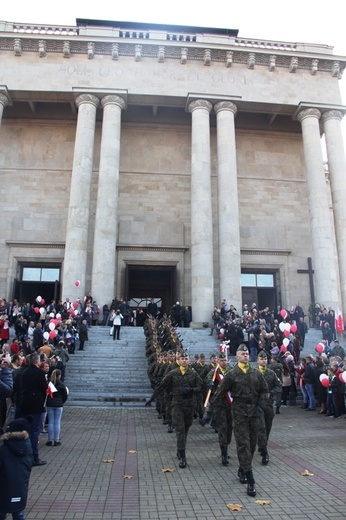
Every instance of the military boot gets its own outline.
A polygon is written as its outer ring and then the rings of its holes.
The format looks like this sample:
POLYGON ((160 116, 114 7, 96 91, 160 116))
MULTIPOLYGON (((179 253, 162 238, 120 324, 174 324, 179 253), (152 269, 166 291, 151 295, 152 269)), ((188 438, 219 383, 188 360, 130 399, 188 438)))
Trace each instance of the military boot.
POLYGON ((238 472, 238 477, 241 484, 243 484, 247 483, 247 478, 244 472, 241 467, 239 467, 238 472))
POLYGON ((227 446, 221 446, 221 455, 222 465, 224 465, 224 466, 229 464, 229 459, 227 450, 227 446))
POLYGON ((255 482, 252 471, 248 471, 247 473, 246 471, 247 485, 247 495, 252 497, 256 496, 255 482))
POLYGON ((185 450, 180 450, 180 458, 179 467, 182 468, 186 468, 187 464, 185 452, 185 450))
POLYGON ((268 452, 266 448, 262 448, 261 451, 262 461, 261 461, 263 465, 267 465, 269 462, 269 456, 268 452))

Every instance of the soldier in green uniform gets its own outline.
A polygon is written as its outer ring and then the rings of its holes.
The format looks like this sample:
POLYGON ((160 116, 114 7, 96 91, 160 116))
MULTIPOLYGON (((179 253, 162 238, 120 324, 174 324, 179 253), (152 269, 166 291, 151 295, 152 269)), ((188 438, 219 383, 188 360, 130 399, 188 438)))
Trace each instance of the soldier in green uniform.
POLYGON ((226 355, 223 352, 218 357, 218 366, 210 371, 207 377, 207 388, 212 390, 210 400, 209 413, 213 415, 216 429, 218 433, 218 438, 221 451, 221 460, 223 465, 229 465, 228 449, 232 436, 232 415, 231 408, 232 398, 230 393, 220 394, 216 397, 216 392, 219 385, 230 368, 228 364, 226 355))
POLYGON ((260 415, 259 420, 258 449, 262 457, 262 464, 267 465, 269 462, 269 456, 267 446, 270 433, 272 426, 274 415, 274 400, 281 395, 282 387, 282 383, 273 370, 267 367, 268 361, 267 354, 262 350, 258 355, 257 359, 259 371, 261 372, 265 379, 269 390, 269 396, 264 405, 263 406, 263 414, 260 415))
POLYGON ((255 482, 252 471, 252 459, 256 448, 258 432, 258 416, 263 412, 263 408, 268 398, 268 388, 265 380, 259 370, 251 367, 249 363, 249 352, 246 344, 240 344, 236 353, 237 365, 228 372, 219 385, 215 397, 216 399, 230 391, 233 399, 232 407, 232 422, 234 434, 236 442, 239 465, 238 476, 241 483, 247 483, 247 494, 250 496, 256 496, 255 482))
POLYGON ((202 381, 196 371, 189 367, 190 359, 188 352, 182 351, 180 358, 180 367, 169 371, 162 381, 158 388, 156 388, 150 399, 146 404, 147 407, 163 390, 169 391, 172 396, 172 416, 177 438, 177 455, 179 459, 179 468, 185 468, 187 464, 185 451, 188 432, 193 422, 195 405, 195 398, 201 391, 202 385, 202 381))

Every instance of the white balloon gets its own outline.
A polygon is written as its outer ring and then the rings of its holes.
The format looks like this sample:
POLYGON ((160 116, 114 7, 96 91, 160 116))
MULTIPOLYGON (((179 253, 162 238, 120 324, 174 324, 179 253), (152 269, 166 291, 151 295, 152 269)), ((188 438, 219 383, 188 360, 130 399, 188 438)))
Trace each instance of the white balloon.
POLYGON ((51 322, 49 324, 49 328, 51 331, 55 329, 56 325, 55 327, 55 323, 51 322))
POLYGON ((39 310, 39 311, 41 315, 44 314, 45 310, 44 306, 43 308, 42 306, 39 310))
POLYGON ((49 339, 49 334, 47 331, 43 333, 44 340, 45 338, 46 340, 49 339))
POLYGON ((61 314, 59 312, 57 315, 56 313, 56 318, 59 318, 57 319, 61 318, 61 314))
POLYGON ((289 323, 285 323, 285 330, 290 331, 291 325, 289 323))
POLYGON ((282 344, 283 342, 283 345, 287 347, 289 344, 289 339, 288 338, 284 338, 282 344))
POLYGON ((280 322, 279 324, 279 328, 282 333, 285 329, 285 325, 284 322, 280 322))
POLYGON ((320 382, 322 382, 323 379, 328 379, 328 376, 325 374, 321 374, 319 377, 320 382))
POLYGON ((42 297, 41 296, 37 296, 36 301, 40 303, 42 299, 42 297))

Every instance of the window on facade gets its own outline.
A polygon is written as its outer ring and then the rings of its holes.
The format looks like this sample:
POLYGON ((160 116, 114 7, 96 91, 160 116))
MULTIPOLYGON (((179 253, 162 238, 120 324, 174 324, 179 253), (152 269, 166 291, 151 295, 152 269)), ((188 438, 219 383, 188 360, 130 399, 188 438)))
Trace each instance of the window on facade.
POLYGON ((242 287, 249 287, 274 288, 274 274, 246 273, 241 273, 241 283, 242 287))
POLYGON ((50 282, 54 282, 60 279, 60 268, 51 268, 43 267, 45 268, 35 267, 23 267, 22 276, 22 281, 33 281, 50 282))

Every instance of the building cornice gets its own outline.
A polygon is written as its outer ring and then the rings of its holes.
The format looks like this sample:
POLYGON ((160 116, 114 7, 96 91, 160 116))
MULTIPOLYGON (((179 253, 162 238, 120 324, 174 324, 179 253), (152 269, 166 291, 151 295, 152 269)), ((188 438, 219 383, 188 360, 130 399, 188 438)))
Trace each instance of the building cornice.
POLYGON ((91 25, 73 27, 69 26, 46 26, 5 22, 0 22, 0 50, 4 52, 8 51, 19 57, 26 53, 37 53, 40 58, 45 58, 48 54, 57 53, 68 59, 73 55, 84 55, 87 60, 107 55, 113 60, 120 60, 125 57, 133 57, 135 61, 140 61, 144 58, 152 58, 162 63, 169 59, 179 60, 183 66, 189 61, 198 61, 206 67, 218 62, 224 63, 227 68, 236 63, 251 69, 258 67, 265 67, 272 72, 279 68, 294 73, 298 70, 309 70, 312 76, 322 72, 329 72, 333 77, 340 78, 346 65, 346 58, 332 55, 332 47, 324 45, 299 43, 279 42, 256 39, 240 38, 235 35, 238 31, 231 31, 201 28, 172 26, 162 26, 148 25, 148 29, 138 29, 135 24, 121 27, 115 25, 91 25))
POLYGON ((5 242, 7 246, 14 248, 20 248, 24 247, 30 249, 34 248, 45 249, 65 249, 65 243, 63 242, 58 242, 54 243, 50 242, 46 242, 24 241, 8 241, 6 240, 5 242))

